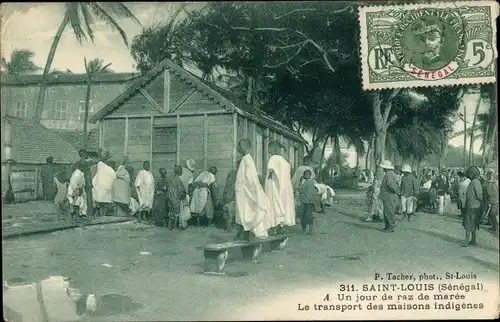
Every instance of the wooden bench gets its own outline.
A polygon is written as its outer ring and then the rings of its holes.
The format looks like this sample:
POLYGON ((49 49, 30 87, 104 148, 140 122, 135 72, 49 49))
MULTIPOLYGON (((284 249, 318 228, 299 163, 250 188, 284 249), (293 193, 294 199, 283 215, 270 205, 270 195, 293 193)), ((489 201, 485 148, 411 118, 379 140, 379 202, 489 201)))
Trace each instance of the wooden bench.
POLYGON ((230 249, 240 248, 241 250, 243 259, 256 261, 261 253, 263 248, 263 244, 269 244, 271 250, 282 250, 286 248, 290 235, 283 234, 285 235, 271 236, 264 239, 257 239, 248 243, 237 241, 232 241, 224 243, 213 244, 209 244, 203 247, 199 247, 204 251, 205 263, 205 273, 219 275, 226 275, 222 271, 226 263, 230 249))

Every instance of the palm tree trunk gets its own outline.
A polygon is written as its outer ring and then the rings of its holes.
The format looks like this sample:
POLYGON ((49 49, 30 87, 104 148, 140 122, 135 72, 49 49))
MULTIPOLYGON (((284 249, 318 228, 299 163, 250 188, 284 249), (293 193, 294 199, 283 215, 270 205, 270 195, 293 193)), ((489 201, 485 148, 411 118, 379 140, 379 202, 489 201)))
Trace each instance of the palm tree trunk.
POLYGON ((37 100, 35 110, 35 120, 40 123, 43 111, 45 97, 47 86, 47 80, 55 54, 58 45, 62 35, 69 21, 69 16, 65 15, 57 31, 51 46, 44 69, 41 81, 37 100))
POLYGON ((335 164, 336 164, 340 167, 342 166, 341 161, 341 157, 340 142, 339 137, 336 133, 332 136, 334 148, 335 154, 335 164))
POLYGON ((480 93, 479 96, 476 106, 473 118, 473 122, 472 125, 470 138, 469 153, 469 163, 470 165, 474 165, 473 154, 474 133, 474 129, 476 124, 477 115, 479 111, 480 106, 482 101, 482 97, 480 93))
POLYGON ((247 86, 247 95, 246 100, 248 104, 252 104, 253 98, 253 77, 249 76, 247 80, 248 81, 247 86))
POLYGON ((375 133, 372 138, 370 143, 371 149, 370 163, 370 167, 374 172, 376 168, 376 138, 375 133))
POLYGON ((326 147, 328 143, 329 138, 326 138, 323 144, 323 145, 321 153, 321 165, 323 165, 325 156, 325 153, 326 147))
POLYGON ((491 163, 495 158, 498 159, 498 154, 496 156, 493 154, 498 153, 498 139, 497 134, 498 125, 499 124, 495 123, 489 145, 487 161, 487 164, 491 163))
POLYGON ((464 169, 467 168, 467 104, 464 103, 464 115, 463 113, 464 119, 463 117, 464 125, 464 132, 463 153, 463 157, 464 169))
POLYGON ((365 169, 369 169, 368 168, 370 164, 369 163, 370 155, 372 151, 371 152, 371 147, 372 143, 370 139, 370 143, 369 141, 366 153, 365 165, 365 169))
POLYGON ((323 164, 327 163, 326 162, 325 157, 325 153, 326 147, 328 143, 329 138, 326 138, 323 144, 321 154, 320 162, 321 162, 319 166, 318 172, 318 176, 320 179, 321 180, 325 180, 325 178, 321 178, 322 174, 323 164))
POLYGON ((89 78, 87 82, 86 94, 85 101, 84 122, 83 127, 83 148, 87 150, 87 133, 88 117, 90 101, 91 87, 92 82, 91 77, 90 75, 89 78))
POLYGON ((487 152, 489 149, 489 144, 487 136, 489 131, 490 131, 489 126, 489 124, 487 124, 486 131, 482 136, 482 166, 484 171, 486 164, 487 166, 487 152))

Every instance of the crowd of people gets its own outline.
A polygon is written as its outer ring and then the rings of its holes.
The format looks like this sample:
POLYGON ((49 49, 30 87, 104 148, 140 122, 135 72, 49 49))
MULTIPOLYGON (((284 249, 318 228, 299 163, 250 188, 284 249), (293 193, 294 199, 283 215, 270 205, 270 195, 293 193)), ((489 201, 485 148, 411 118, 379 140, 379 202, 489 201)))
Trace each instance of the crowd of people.
POLYGON ((281 234, 285 232, 285 227, 295 226, 297 220, 301 222, 303 234, 313 234, 313 213, 323 211, 325 206, 331 205, 335 194, 332 188, 316 181, 310 158, 305 157, 302 165, 298 167, 293 175, 290 163, 282 156, 283 146, 278 142, 274 141, 269 144, 268 172, 263 176, 258 174, 254 161, 249 152, 252 148, 249 140, 244 139, 239 141, 238 148, 242 158, 237 162, 237 168, 228 174, 221 196, 219 196, 216 177, 218 168, 212 166, 195 176, 196 164, 192 159, 187 160, 184 166, 176 165, 172 176, 168 177, 166 169, 160 168, 157 176, 153 175, 148 161, 144 161, 142 168, 134 177, 134 169, 129 165, 126 156, 118 167, 107 152, 101 150, 97 158, 90 158, 88 152, 83 149, 79 151, 80 160, 67 169, 57 172, 52 165, 52 158, 47 158, 47 165, 42 172, 43 191, 46 199, 53 200, 61 212, 68 213, 73 221, 107 215, 126 216, 134 215, 139 222, 146 221, 172 229, 186 229, 190 224, 198 226, 214 225, 217 217, 221 218, 225 230, 230 231, 235 225, 239 227, 236 239, 249 241, 249 236, 264 238, 271 234, 281 234))
MULTIPOLYGON (((134 178, 134 169, 129 166, 127 158, 117 167, 107 152, 101 152, 96 159, 91 159, 85 150, 79 150, 80 160, 72 166, 68 176, 65 171, 56 174, 51 170, 42 171, 44 194, 52 196, 54 203, 63 209, 67 207, 73 219, 114 214, 120 216, 135 215, 138 221, 148 221, 174 229, 184 229, 191 224, 198 226, 214 225, 217 218, 222 219, 225 230, 230 231, 235 225, 240 228, 235 239, 249 241, 251 236, 264 238, 271 234, 280 234, 299 221, 305 234, 313 234, 314 213, 323 212, 325 205, 332 205, 335 193, 330 186, 316 181, 316 175, 309 157, 305 157, 302 164, 293 172, 290 163, 282 156, 283 146, 277 141, 270 142, 268 150, 270 155, 265 176, 260 176, 250 152, 252 148, 249 140, 243 139, 238 142, 238 150, 241 155, 236 168, 228 174, 221 197, 219 197, 216 177, 218 168, 211 166, 195 177, 196 163, 191 159, 187 160, 184 166, 176 165, 172 176, 168 177, 166 169, 160 168, 156 179, 151 171, 149 162, 144 160, 142 168, 134 178)), ((467 245, 476 243, 476 233, 480 224, 489 224, 493 230, 498 230, 498 186, 496 174, 490 169, 483 175, 480 169, 473 166, 464 171, 453 169, 422 169, 419 176, 406 164, 401 167, 392 165, 391 161, 385 160, 379 166, 380 172, 373 176, 374 183, 379 179, 380 185, 374 184, 369 188, 367 198, 370 214, 365 221, 385 221, 384 232, 394 232, 397 213, 410 221, 417 210, 422 209, 442 215, 452 202, 456 202, 467 234, 467 245), (376 191, 380 198, 371 198, 376 191)), ((47 164, 52 164, 52 158, 47 158, 47 164)))
POLYGON ((375 179, 381 181, 380 188, 377 192, 380 198, 372 198, 378 185, 374 184, 370 187, 367 197, 370 214, 365 221, 385 221, 384 232, 393 232, 395 228, 395 215, 400 214, 410 222, 416 210, 421 207, 432 213, 444 214, 452 202, 456 202, 466 234, 464 246, 473 245, 477 243, 476 237, 480 224, 491 225, 490 229, 498 232, 498 180, 494 170, 488 169, 485 174, 476 166, 469 167, 466 171, 449 169, 423 169, 420 181, 409 165, 405 165, 401 167, 393 166, 390 161, 386 160, 379 164, 381 171, 375 179))

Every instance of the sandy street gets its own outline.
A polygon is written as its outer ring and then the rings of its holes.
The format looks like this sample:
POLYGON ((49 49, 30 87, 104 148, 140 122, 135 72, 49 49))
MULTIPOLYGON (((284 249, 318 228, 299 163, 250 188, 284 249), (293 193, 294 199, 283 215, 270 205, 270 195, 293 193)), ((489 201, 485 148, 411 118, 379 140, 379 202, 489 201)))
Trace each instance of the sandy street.
MULTIPOLYGON (((338 194, 339 203, 316 217, 316 234, 312 236, 293 235, 286 250, 262 254, 259 263, 230 261, 225 269, 230 273, 248 273, 243 276, 214 277, 201 275, 204 254, 195 248, 210 242, 229 241, 234 236, 213 228, 190 228, 183 232, 132 223, 113 224, 80 228, 43 235, 3 241, 5 279, 20 277, 30 281, 39 281, 53 275, 67 276, 85 293, 121 295, 124 302, 106 313, 91 319, 99 321, 163 320, 205 320, 269 318, 276 314, 299 317, 297 309, 297 298, 315 296, 308 293, 321 289, 338 290, 339 283, 350 280, 373 279, 375 273, 413 274, 417 279, 421 275, 460 271, 464 273, 473 272, 483 279, 498 279, 498 241, 494 235, 484 229, 479 230, 479 247, 459 248, 464 233, 457 215, 418 214, 412 222, 398 220, 396 232, 387 234, 380 232, 383 223, 365 223, 361 220, 365 215, 356 194, 338 194)), ((238 259, 238 252, 229 256, 238 259)))

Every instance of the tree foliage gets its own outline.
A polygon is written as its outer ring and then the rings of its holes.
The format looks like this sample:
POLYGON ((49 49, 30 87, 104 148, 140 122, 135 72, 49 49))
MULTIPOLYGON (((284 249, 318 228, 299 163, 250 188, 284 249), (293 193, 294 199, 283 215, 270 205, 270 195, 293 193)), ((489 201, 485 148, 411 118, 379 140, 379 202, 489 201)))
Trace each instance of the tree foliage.
POLYGON ((41 69, 33 62, 33 58, 35 54, 31 50, 23 49, 15 49, 11 54, 10 60, 5 59, 7 58, 2 57, 1 62, 2 67, 8 75, 19 75, 30 74, 37 71, 41 69))
POLYGON ((118 18, 128 18, 140 24, 139 20, 135 16, 124 3, 118 2, 66 2, 64 14, 49 51, 43 73, 35 109, 35 118, 40 122, 43 109, 47 84, 47 78, 50 73, 52 64, 59 42, 64 31, 69 24, 78 42, 82 43, 86 40, 94 41, 94 33, 97 22, 102 22, 108 25, 119 33, 125 45, 128 46, 128 39, 126 34, 118 22, 118 18))
POLYGON ((352 2, 223 2, 209 4, 199 11, 191 12, 187 19, 178 23, 170 22, 145 31, 133 40, 133 55, 137 62, 147 70, 156 62, 168 58, 196 65, 207 80, 224 80, 232 83, 232 92, 248 102, 255 104, 277 119, 302 134, 305 130, 313 135, 312 151, 319 146, 320 142, 332 137, 342 137, 360 151, 364 149, 363 140, 368 140, 375 131, 375 118, 373 110, 374 97, 380 98, 381 109, 389 112, 386 126, 396 147, 406 157, 420 160, 430 153, 436 153, 446 140, 447 134, 451 129, 450 116, 458 109, 457 88, 435 87, 414 90, 381 91, 375 94, 365 92, 361 87, 359 55, 359 25, 356 7, 352 2), (217 77, 210 77, 216 70, 223 73, 217 77))

